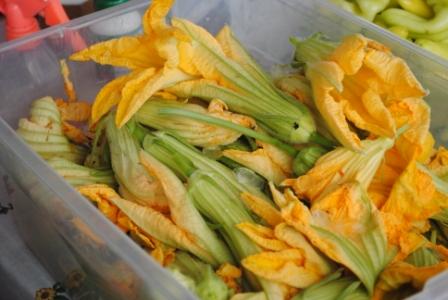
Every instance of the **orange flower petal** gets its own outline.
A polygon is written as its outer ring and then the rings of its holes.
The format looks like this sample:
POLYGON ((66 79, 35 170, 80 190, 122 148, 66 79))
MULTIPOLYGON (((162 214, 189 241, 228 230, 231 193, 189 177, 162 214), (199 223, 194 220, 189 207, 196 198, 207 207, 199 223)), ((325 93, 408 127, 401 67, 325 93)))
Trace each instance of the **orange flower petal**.
POLYGON ((236 227, 249 237, 251 240, 261 247, 266 250, 274 251, 278 251, 290 248, 287 244, 283 241, 278 240, 274 235, 274 231, 271 229, 258 224, 250 223, 246 223, 237 224, 236 227))
POLYGON ((216 273, 223 281, 226 285, 236 293, 238 293, 242 291, 242 287, 238 281, 239 279, 242 275, 242 270, 237 267, 228 263, 225 263, 220 266, 216 272, 216 273))
POLYGON ((85 49, 70 56, 70 60, 81 61, 87 61, 92 60, 98 63, 131 69, 140 69, 154 67, 160 67, 165 63, 156 50, 154 43, 151 39, 146 36, 125 36, 122 37, 95 44, 85 49))
POLYGON ((387 95, 386 103, 393 100, 398 100, 410 97, 414 97, 418 98, 427 95, 427 91, 423 89, 423 88, 410 69, 404 60, 389 53, 375 49, 368 49, 364 61, 365 66, 371 69, 389 88, 389 92, 387 95))
POLYGON ((341 68, 335 62, 319 62, 310 67, 307 68, 307 77, 311 82, 315 104, 323 118, 326 122, 328 127, 331 132, 341 144, 351 149, 356 150, 360 150, 360 140, 356 134, 351 131, 344 115, 344 108, 342 104, 337 102, 334 96, 337 86, 342 86, 342 82, 344 74, 341 68))
POLYGON ((241 198, 249 209, 268 223, 269 225, 274 226, 282 222, 283 221, 280 212, 265 200, 245 192, 241 194, 241 198))
POLYGON ((257 275, 266 279, 280 283, 283 283, 296 288, 304 288, 320 280, 322 278, 313 272, 303 267, 304 259, 302 252, 297 249, 289 249, 287 250, 283 250, 279 252, 264 252, 249 256, 242 260, 242 263, 245 268, 257 275))

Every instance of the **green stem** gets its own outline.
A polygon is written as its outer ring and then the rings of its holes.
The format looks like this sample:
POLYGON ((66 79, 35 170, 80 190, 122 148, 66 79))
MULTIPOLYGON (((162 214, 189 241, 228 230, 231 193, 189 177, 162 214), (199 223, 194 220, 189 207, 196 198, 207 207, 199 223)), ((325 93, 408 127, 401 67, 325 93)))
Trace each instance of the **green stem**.
POLYGON ((192 119, 213 125, 226 128, 232 130, 236 131, 248 136, 259 140, 273 145, 281 149, 294 157, 297 153, 297 150, 293 147, 284 143, 277 139, 272 137, 265 134, 260 133, 253 130, 237 124, 219 118, 213 117, 200 113, 174 108, 164 108, 159 110, 159 115, 172 115, 184 117, 192 119))
POLYGON ((309 139, 309 141, 327 148, 333 148, 337 146, 337 144, 333 141, 323 136, 316 132, 315 132, 313 133, 312 133, 309 139))

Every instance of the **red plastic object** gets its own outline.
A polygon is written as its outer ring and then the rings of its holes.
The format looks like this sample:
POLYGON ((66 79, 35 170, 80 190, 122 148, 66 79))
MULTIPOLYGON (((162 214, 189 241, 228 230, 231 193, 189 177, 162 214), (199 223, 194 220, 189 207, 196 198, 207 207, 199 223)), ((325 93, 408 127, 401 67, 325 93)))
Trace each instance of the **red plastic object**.
POLYGON ((46 24, 50 26, 63 23, 69 20, 59 0, 0 0, 0 12, 6 16, 6 36, 7 40, 10 40, 24 36, 39 30, 39 26, 35 16, 40 15, 44 17, 46 24))

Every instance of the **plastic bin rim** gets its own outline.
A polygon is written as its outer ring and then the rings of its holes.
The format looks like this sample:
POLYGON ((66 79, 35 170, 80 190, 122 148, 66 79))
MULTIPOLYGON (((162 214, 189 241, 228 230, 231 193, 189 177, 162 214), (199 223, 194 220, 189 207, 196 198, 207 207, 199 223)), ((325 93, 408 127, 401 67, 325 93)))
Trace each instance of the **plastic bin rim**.
MULTIPOLYGON (((73 31, 87 27, 92 24, 139 9, 146 7, 152 0, 134 0, 118 6, 102 10, 70 21, 66 23, 47 28, 26 37, 0 44, 0 53, 12 50, 30 42, 48 37, 58 33, 63 36, 66 31, 73 31)), ((344 10, 327 0, 302 0, 311 2, 330 11, 331 13, 359 26, 365 28, 372 32, 382 36, 389 40, 393 40, 406 49, 448 68, 448 61, 408 41, 398 37, 385 29, 352 14, 344 10)), ((0 116, 0 136, 9 137, 6 142, 2 137, 2 139, 6 146, 12 150, 16 146, 13 152, 15 156, 25 164, 29 166, 29 162, 25 161, 23 157, 28 157, 32 162, 36 163, 34 167, 30 166, 30 170, 37 175, 40 171, 44 171, 39 174, 49 174, 50 167, 45 165, 43 160, 26 145, 15 133, 9 124, 0 116)), ((55 182, 63 188, 57 194, 71 194, 79 200, 74 203, 63 202, 69 206, 78 217, 80 217, 80 212, 85 212, 92 215, 95 213, 94 207, 89 207, 88 203, 83 198, 67 183, 55 173, 51 175, 58 180, 55 182)), ((125 240, 128 238, 120 235, 119 238, 128 249, 141 257, 145 253, 134 244, 125 240)), ((277 0, 296 10, 301 4, 295 0, 277 0)), ((114 232, 119 231, 104 218, 103 222, 105 223, 107 231, 113 230, 114 232)), ((412 300, 424 294, 426 288, 419 293, 412 296, 412 300)), ((134 262, 129 264, 141 272, 141 266, 136 266, 134 262)), ((159 266, 155 267, 160 267, 160 271, 168 275, 168 271, 159 266)), ((436 276, 427 283, 435 281, 441 276, 436 276)), ((89 226, 91 224, 88 219, 82 218, 89 226)), ((51 190, 55 192, 55 188, 45 183, 51 190)), ((102 234, 94 232, 106 240, 108 239, 102 234)), ((148 256, 147 259, 148 263, 155 264, 148 256)), ((192 294, 181 286, 190 297, 192 294)))
MULTIPOLYGON (((81 17, 72 20, 66 23, 47 28, 25 37, 0 44, 0 54, 5 51, 11 50, 24 44, 59 33, 63 36, 65 31, 73 31, 110 18, 116 16, 121 15, 134 10, 142 8, 150 4, 151 0, 133 0, 126 3, 106 9, 81 17)), ((448 68, 448 60, 430 52, 406 40, 399 37, 385 29, 360 17, 356 16, 349 12, 344 10, 327 0, 305 0, 316 4, 329 10, 334 14, 353 23, 369 29, 374 32, 398 43, 403 47, 410 50, 443 66, 448 68)), ((277 0, 297 10, 299 3, 297 0, 277 0)))

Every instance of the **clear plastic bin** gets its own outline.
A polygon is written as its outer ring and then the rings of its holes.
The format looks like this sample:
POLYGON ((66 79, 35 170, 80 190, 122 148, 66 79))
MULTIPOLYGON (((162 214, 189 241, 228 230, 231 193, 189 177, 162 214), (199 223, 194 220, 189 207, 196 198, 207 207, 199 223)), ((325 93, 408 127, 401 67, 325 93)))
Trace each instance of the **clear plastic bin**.
MULTIPOLYGON (((27 115, 30 104, 34 99, 47 95, 64 97, 63 82, 60 74, 58 60, 66 57, 82 46, 79 37, 88 45, 103 39, 90 30, 91 26, 133 11, 143 13, 149 2, 136 0, 119 7, 106 10, 78 19, 66 24, 44 30, 28 38, 0 45, 0 172, 3 179, 8 185, 7 191, 15 206, 13 213, 20 231, 26 243, 52 275, 62 281, 85 275, 83 292, 73 288, 73 299, 194 299, 193 295, 179 284, 146 253, 113 225, 59 176, 14 133, 18 119, 27 115)), ((448 62, 348 13, 340 10, 325 1, 313 0, 179 0, 172 12, 176 16, 188 18, 206 27, 212 32, 217 32, 222 25, 228 23, 257 59, 267 68, 276 63, 288 63, 293 55, 288 39, 293 35, 304 37, 317 31, 322 32, 333 38, 339 38, 350 33, 361 32, 384 43, 394 49, 396 54, 406 59, 423 85, 431 91, 431 95, 427 98, 432 108, 432 129, 440 144, 447 144, 448 138, 446 111, 448 104, 444 102, 448 96, 448 62)), ((116 70, 91 63, 69 63, 79 98, 92 101, 102 85, 115 76, 116 70)), ((425 290, 412 299, 447 299, 448 274, 443 274, 430 281, 425 290)))

